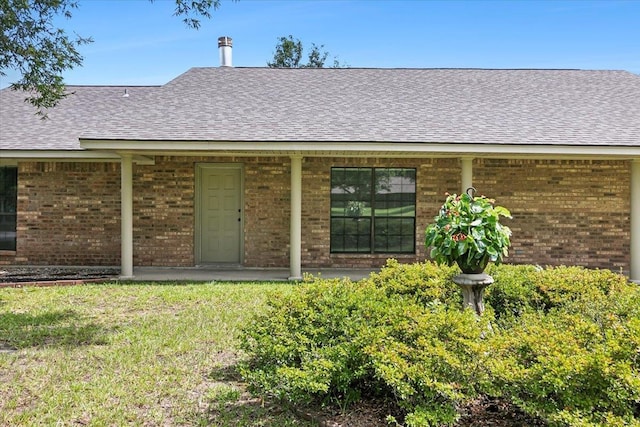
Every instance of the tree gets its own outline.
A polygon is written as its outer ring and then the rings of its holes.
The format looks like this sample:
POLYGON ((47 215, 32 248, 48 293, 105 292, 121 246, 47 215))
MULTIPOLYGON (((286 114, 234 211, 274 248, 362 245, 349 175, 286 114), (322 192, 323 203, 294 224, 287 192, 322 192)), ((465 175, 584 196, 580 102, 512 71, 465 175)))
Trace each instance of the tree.
MULTIPOLYGON (((302 54, 304 49, 301 41, 291 35, 287 37, 282 36, 278 38, 278 43, 272 61, 267 63, 268 67, 275 68, 323 68, 329 55, 328 51, 320 51, 324 48, 324 44, 319 46, 312 42, 310 53, 307 55, 307 64, 301 64, 302 54)), ((332 68, 338 68, 345 66, 340 64, 335 56, 332 68)))
MULTIPOLYGON (((77 49, 82 45, 93 42, 91 38, 67 34, 62 28, 55 28, 53 21, 56 16, 63 16, 69 20, 72 16, 72 10, 78 8, 78 0, 0 0, 0 25, 2 32, 0 39, 0 75, 4 76, 9 69, 17 70, 21 77, 10 86, 16 90, 22 90, 30 94, 26 100, 37 108, 39 114, 43 114, 43 110, 54 106, 67 95, 62 75, 65 71, 81 65, 83 58, 77 49)), ((182 17, 184 22, 188 27, 196 29, 200 27, 200 17, 210 18, 210 10, 219 8, 220 0, 175 0, 176 4, 174 16, 182 17)))

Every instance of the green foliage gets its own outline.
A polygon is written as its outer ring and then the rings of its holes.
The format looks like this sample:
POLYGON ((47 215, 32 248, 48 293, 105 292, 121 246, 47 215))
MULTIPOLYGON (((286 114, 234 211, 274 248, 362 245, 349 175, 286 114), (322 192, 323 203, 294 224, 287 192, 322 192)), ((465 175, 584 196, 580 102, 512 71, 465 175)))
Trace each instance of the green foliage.
POLYGON ((590 270, 579 267, 560 267, 543 269, 539 267, 527 266, 491 266, 487 272, 495 278, 495 284, 487 288, 485 301, 495 310, 496 317, 521 316, 525 311, 538 310, 546 312, 554 308, 564 307, 569 308, 577 303, 606 300, 611 293, 618 294, 617 290, 629 288, 625 277, 607 270, 590 270))
POLYGON ((271 300, 267 311, 255 317, 245 330, 242 346, 249 356, 242 372, 256 392, 297 403, 310 401, 339 403, 343 407, 362 397, 373 396, 397 403, 398 411, 387 419, 409 426, 452 425, 458 417, 457 408, 467 400, 479 394, 488 394, 512 402, 533 417, 540 417, 551 425, 576 426, 640 425, 640 290, 619 275, 610 272, 572 267, 542 269, 531 266, 492 266, 490 272, 497 282, 488 288, 486 314, 479 320, 471 310, 461 310, 459 293, 450 280, 456 268, 427 263, 404 265, 391 259, 381 271, 358 283, 337 280, 308 282, 293 292, 271 300))
MULTIPOLYGON (((319 46, 312 42, 310 51, 307 57, 307 63, 303 65, 302 60, 304 47, 300 40, 290 35, 287 37, 279 37, 273 57, 272 61, 267 62, 268 67, 273 68, 323 68, 329 55, 328 51, 320 51, 324 48, 324 44, 319 46)), ((332 68, 345 67, 334 57, 332 68)))
POLYGON ((459 196, 455 194, 448 195, 433 223, 428 226, 425 233, 425 246, 431 247, 430 256, 438 262, 449 265, 458 264, 464 273, 480 273, 490 260, 499 265, 508 253, 511 232, 509 228, 500 224, 500 216, 511 218, 510 212, 502 206, 492 206, 495 201, 484 196, 473 197, 466 193, 459 196))
MULTIPOLYGON (((69 94, 65 89, 62 74, 66 71, 82 65, 83 59, 78 50, 80 46, 92 42, 91 37, 70 36, 61 28, 56 28, 55 21, 59 15, 67 19, 72 18, 72 11, 78 7, 78 0, 0 0, 0 27, 2 31, 0 38, 0 76, 6 75, 6 70, 14 69, 22 76, 10 86, 15 90, 21 90, 29 94, 26 100, 37 108, 37 113, 46 118, 44 110, 54 107, 69 94)), ((210 10, 219 8, 220 0, 175 0, 176 5, 174 15, 182 17, 187 26, 197 29, 200 25, 199 17, 210 18, 210 10)))
POLYGON ((589 270, 578 267, 541 268, 501 266, 491 269, 497 283, 488 289, 487 303, 494 308, 496 316, 501 320, 485 343, 492 355, 487 360, 487 368, 492 376, 489 392, 507 398, 530 413, 539 415, 553 425, 590 426, 640 425, 640 304, 640 291, 637 286, 628 283, 624 277, 607 270, 589 270))
POLYGON ((245 331, 242 346, 250 357, 241 371, 255 391, 296 403, 314 401, 332 402, 345 406, 364 395, 385 397, 394 400, 408 414, 406 425, 437 425, 453 422, 457 417, 455 409, 457 403, 473 392, 473 381, 469 380, 468 367, 474 376, 479 358, 477 341, 484 328, 471 312, 462 313, 439 301, 452 299, 451 290, 445 284, 451 271, 442 271, 431 263, 407 266, 391 261, 381 273, 358 283, 345 280, 317 281, 301 286, 298 292, 272 299, 267 312, 257 316, 245 331), (411 291, 410 281, 421 286, 411 291), (405 273, 408 279, 400 279, 405 273), (427 424, 418 420, 429 420, 427 424))
MULTIPOLYGON (((174 16, 179 16, 183 17, 183 21, 189 28, 200 29, 200 21, 199 16, 209 19, 211 16, 210 9, 217 10, 220 5, 220 0, 175 0, 176 5, 174 13, 174 16)), ((155 0, 149 0, 152 2, 155 0)))
POLYGON ((521 266, 503 265, 498 266, 490 265, 486 271, 496 280, 494 284, 486 288, 484 302, 494 310, 496 318, 501 319, 506 318, 519 317, 527 311, 543 307, 542 296, 537 293, 533 285, 538 270, 535 266, 525 265, 521 266))
POLYGON ((29 1, 19 0, 0 0, 0 26, 4 30, 0 39, 0 75, 6 75, 5 70, 16 69, 21 75, 21 79, 12 84, 12 88, 33 93, 27 100, 40 110, 55 106, 59 100, 66 96, 62 76, 63 72, 81 64, 83 59, 77 49, 81 45, 91 42, 91 39, 78 36, 71 38, 62 29, 56 28, 52 25, 54 18, 59 15, 69 19, 72 15, 71 11, 77 7, 77 2, 70 0, 33 0, 29 1))
POLYGON ((387 295, 398 295, 415 297, 419 303, 427 304, 436 301, 448 304, 457 304, 461 302, 462 298, 458 288, 450 279, 459 272, 456 267, 440 265, 430 262, 411 264, 402 264, 391 258, 380 272, 373 273, 366 279, 372 286, 384 290, 387 295))
POLYGON ((640 367, 638 363, 640 324, 637 317, 632 322, 623 321, 615 314, 609 313, 606 325, 586 316, 555 311, 548 314, 531 312, 526 314, 517 324, 490 337, 487 344, 493 356, 487 360, 487 367, 491 374, 490 393, 508 398, 527 412, 541 416, 553 425, 640 425, 638 406, 640 399, 640 367))
POLYGON ((347 281, 332 280, 303 285, 298 292, 273 298, 268 302, 269 311, 256 317, 245 333, 242 346, 251 356, 251 360, 244 372, 247 379, 258 389, 266 390, 275 397, 293 402, 308 401, 325 395, 334 400, 348 399, 352 394, 352 384, 364 379, 367 365, 360 350, 364 345, 365 325, 368 318, 384 316, 383 307, 378 304, 384 296, 383 292, 371 289, 367 298, 363 298, 365 292, 360 285, 347 281))
POLYGON ((404 302, 403 315, 381 328, 385 335, 380 334, 363 350, 371 359, 374 376, 384 381, 394 399, 407 414, 405 424, 409 426, 436 426, 454 423, 458 417, 456 410, 458 404, 477 394, 478 377, 486 374, 481 370, 482 358, 482 348, 480 338, 487 325, 486 320, 478 321, 472 311, 466 310, 462 313, 457 309, 436 303, 425 306, 404 302))
POLYGON ((616 274, 608 270, 589 270, 579 267, 559 267, 554 269, 546 268, 534 276, 533 286, 543 299, 543 309, 548 310, 558 307, 567 307, 575 303, 583 303, 587 300, 596 301, 606 300, 611 294, 617 295, 621 289, 626 289, 628 285, 626 280, 622 275, 616 274))

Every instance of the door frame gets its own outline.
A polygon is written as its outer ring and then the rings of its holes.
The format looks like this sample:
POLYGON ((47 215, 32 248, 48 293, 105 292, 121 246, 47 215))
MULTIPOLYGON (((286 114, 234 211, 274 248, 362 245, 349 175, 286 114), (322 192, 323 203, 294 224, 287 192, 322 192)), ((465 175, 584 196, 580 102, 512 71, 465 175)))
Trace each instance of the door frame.
MULTIPOLYGON (((240 188, 238 188, 238 194, 241 208, 239 242, 240 254, 239 265, 244 265, 244 223, 245 212, 244 203, 244 165, 241 163, 195 163, 195 190, 194 241, 195 257, 196 265, 210 265, 216 263, 202 262, 201 245, 201 233, 202 207, 203 203, 202 196, 202 176, 204 172, 211 170, 219 170, 232 169, 240 171, 240 188)), ((226 265, 237 265, 228 263, 220 263, 226 265)))

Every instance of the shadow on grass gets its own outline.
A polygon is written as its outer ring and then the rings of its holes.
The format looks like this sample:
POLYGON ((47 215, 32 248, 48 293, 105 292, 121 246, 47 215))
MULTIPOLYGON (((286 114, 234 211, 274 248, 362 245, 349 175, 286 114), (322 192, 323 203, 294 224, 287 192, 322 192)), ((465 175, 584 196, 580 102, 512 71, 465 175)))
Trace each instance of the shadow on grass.
POLYGON ((239 426, 259 426, 272 427, 303 426, 307 427, 324 425, 321 421, 315 420, 311 417, 305 417, 298 411, 294 411, 291 407, 267 400, 250 396, 246 391, 232 398, 219 397, 208 402, 208 406, 205 412, 198 415, 195 421, 195 425, 238 427, 239 426))
POLYGON ((195 425, 239 427, 237 426, 262 426, 273 427, 296 426, 308 427, 355 426, 379 427, 388 425, 387 415, 392 414, 401 420, 402 412, 393 402, 384 399, 366 398, 344 408, 329 404, 315 403, 298 405, 267 398, 256 397, 249 393, 240 373, 237 359, 226 359, 229 363, 222 363, 221 366, 211 371, 208 377, 212 382, 208 391, 203 397, 206 409, 195 418, 195 425))
MULTIPOLYGON (((238 363, 222 363, 220 366, 215 368, 209 373, 208 378, 215 381, 233 383, 240 383, 243 379, 239 369, 238 363)), ((226 357, 230 359, 239 357, 234 353, 228 353, 222 352, 217 354, 218 360, 226 357)))
POLYGON ((85 323, 79 315, 72 310, 63 310, 61 311, 52 311, 36 315, 25 313, 0 313, 0 343, 3 347, 17 350, 26 348, 50 346, 68 346, 101 345, 106 344, 106 330, 101 326, 91 323, 85 323))
POLYGON ((203 411, 195 416, 192 421, 194 425, 207 426, 226 426, 230 427, 249 426, 282 427, 291 426, 316 426, 320 425, 317 421, 310 419, 287 405, 271 400, 253 396, 248 392, 244 383, 237 364, 229 364, 223 362, 221 366, 212 370, 207 377, 211 382, 208 389, 202 397, 203 411))

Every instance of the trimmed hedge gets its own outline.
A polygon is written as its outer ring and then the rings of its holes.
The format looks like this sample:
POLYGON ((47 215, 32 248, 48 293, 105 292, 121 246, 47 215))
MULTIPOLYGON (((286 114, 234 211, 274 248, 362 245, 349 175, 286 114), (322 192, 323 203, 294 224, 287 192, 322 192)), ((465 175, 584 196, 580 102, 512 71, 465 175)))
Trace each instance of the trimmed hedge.
POLYGON ((242 334, 242 345, 248 357, 241 370, 253 391, 294 403, 317 402, 346 406, 363 397, 386 398, 398 406, 397 421, 408 426, 452 425, 458 418, 457 408, 469 399, 484 394, 507 399, 532 416, 544 419, 551 425, 587 426, 640 425, 640 290, 621 276, 608 271, 566 267, 543 269, 530 266, 503 266, 490 268, 496 283, 487 289, 485 315, 479 320, 471 310, 461 310, 461 295, 451 278, 459 270, 428 263, 405 265, 391 259, 385 268, 362 281, 311 279, 291 293, 270 298, 267 310, 253 319, 242 334))
POLYGON ((497 285, 489 290, 487 300, 502 319, 495 333, 487 336, 485 344, 491 355, 486 364, 491 380, 484 388, 490 394, 505 397, 529 413, 540 416, 553 425, 588 426, 640 426, 640 288, 628 282, 624 277, 606 270, 591 270, 575 267, 561 267, 537 271, 524 267, 502 267, 492 270, 497 285), (520 315, 513 315, 516 306, 520 315))

